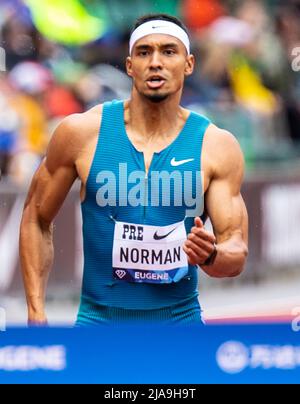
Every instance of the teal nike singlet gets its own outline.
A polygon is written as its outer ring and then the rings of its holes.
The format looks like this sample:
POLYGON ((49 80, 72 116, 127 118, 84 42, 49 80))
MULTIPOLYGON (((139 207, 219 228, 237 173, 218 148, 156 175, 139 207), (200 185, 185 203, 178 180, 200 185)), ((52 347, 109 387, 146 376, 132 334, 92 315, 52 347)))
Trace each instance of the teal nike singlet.
POLYGON ((196 321, 200 322, 200 306, 198 302, 198 283, 197 266, 188 265, 186 256, 181 246, 194 223, 194 216, 200 216, 204 221, 201 175, 201 155, 203 138, 210 121, 201 115, 191 112, 183 128, 176 138, 164 149, 158 153, 154 153, 147 177, 145 173, 144 155, 136 149, 127 136, 124 121, 124 101, 113 101, 104 103, 98 141, 86 185, 86 195, 82 205, 84 261, 84 268, 81 301, 76 325, 100 324, 118 321, 156 321, 186 323, 196 321))

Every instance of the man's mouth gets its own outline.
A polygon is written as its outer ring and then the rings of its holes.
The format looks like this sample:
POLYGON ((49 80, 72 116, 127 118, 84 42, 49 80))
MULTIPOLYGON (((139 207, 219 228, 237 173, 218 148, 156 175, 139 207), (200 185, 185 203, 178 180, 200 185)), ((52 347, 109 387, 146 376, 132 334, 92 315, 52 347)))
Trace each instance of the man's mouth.
POLYGON ((162 87, 164 84, 166 80, 163 77, 159 76, 152 76, 146 81, 149 88, 153 89, 157 89, 162 87))

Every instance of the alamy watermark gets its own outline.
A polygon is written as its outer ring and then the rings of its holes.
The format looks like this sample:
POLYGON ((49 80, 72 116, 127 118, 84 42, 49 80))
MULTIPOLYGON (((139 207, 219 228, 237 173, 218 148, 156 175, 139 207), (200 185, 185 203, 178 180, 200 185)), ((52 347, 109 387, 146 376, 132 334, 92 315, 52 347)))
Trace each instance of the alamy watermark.
POLYGON ((300 47, 294 47, 292 51, 292 55, 294 58, 292 62, 292 70, 295 72, 300 72, 300 47))
POLYGON ((296 307, 295 306, 292 310, 292 315, 295 316, 292 321, 291 326, 293 331, 295 332, 299 332, 300 330, 300 306, 296 307))
POLYGON ((0 72, 2 71, 6 71, 6 55, 5 51, 1 46, 0 49, 0 72))
POLYGON ((130 206, 134 207, 141 206, 149 206, 153 207, 164 206, 184 206, 187 208, 185 212, 187 217, 201 216, 203 212, 203 192, 202 188, 203 180, 203 172, 187 170, 185 171, 176 170, 169 172, 165 170, 159 171, 151 171, 150 176, 146 176, 144 171, 140 170, 128 171, 127 163, 119 163, 118 173, 107 170, 102 170, 97 174, 96 181, 99 187, 96 196, 96 201, 99 207, 112 206, 130 206))
POLYGON ((4 308, 0 307, 0 332, 6 331, 6 312, 4 308))

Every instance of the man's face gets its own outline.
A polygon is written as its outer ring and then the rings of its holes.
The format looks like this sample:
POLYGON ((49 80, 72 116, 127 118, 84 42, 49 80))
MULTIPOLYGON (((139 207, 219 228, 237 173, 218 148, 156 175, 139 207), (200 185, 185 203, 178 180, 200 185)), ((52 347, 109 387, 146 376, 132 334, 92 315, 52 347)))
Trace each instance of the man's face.
POLYGON ((172 36, 163 34, 150 34, 138 40, 135 44, 132 50, 131 56, 127 58, 126 63, 127 73, 133 80, 133 84, 137 92, 143 95, 153 102, 159 102, 182 89, 185 77, 193 73, 194 59, 193 55, 188 55, 185 47, 180 40, 172 36))

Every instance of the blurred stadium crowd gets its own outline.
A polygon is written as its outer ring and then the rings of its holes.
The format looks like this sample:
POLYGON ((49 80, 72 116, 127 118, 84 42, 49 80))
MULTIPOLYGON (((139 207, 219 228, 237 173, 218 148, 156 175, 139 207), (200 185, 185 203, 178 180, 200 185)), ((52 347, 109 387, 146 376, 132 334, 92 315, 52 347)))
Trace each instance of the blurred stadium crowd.
POLYGON ((98 103, 115 98, 127 98, 130 93, 131 82, 124 72, 130 30, 135 18, 147 12, 167 12, 182 18, 191 33, 193 51, 197 60, 195 73, 187 80, 183 98, 183 105, 209 116, 218 125, 231 131, 237 136, 244 151, 248 170, 287 159, 300 159, 300 72, 292 68, 295 57, 295 48, 300 47, 300 0, 245 0, 241 1, 209 0, 121 0, 74 0, 65 2, 54 0, 0 0, 0 45, 2 49, 2 68, 0 75, 0 168, 5 180, 22 185, 26 184, 42 158, 53 130, 65 115, 83 111, 98 103), (86 30, 86 26, 96 28, 91 34, 86 30))

